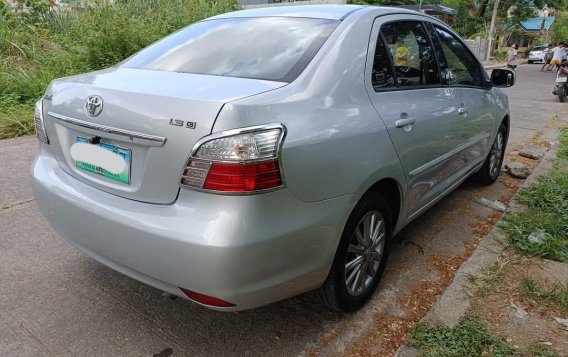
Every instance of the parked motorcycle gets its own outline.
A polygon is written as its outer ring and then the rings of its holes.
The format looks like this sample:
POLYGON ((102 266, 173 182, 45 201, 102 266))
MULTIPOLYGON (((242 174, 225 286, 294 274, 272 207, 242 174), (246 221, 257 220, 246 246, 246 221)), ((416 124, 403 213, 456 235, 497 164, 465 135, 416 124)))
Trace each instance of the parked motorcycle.
POLYGON ((561 102, 565 102, 566 100, 568 88, 568 77, 561 77, 557 76, 556 79, 556 85, 554 91, 553 89, 553 94, 557 96, 557 99, 561 102))
POLYGON ((557 99, 561 102, 565 102, 568 94, 568 68, 566 67, 566 63, 564 60, 557 71, 556 80, 555 79, 556 84, 552 94, 557 95, 557 99))

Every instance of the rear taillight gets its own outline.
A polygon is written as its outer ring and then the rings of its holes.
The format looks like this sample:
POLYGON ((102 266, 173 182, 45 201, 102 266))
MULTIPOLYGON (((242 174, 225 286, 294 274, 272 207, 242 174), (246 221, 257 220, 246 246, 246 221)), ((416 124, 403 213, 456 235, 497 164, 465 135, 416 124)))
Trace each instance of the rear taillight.
POLYGON ((49 144, 49 141, 46 133, 43 119, 42 100, 39 100, 35 105, 34 118, 36 133, 36 135, 39 140, 49 144))
POLYGON ((182 187, 201 189, 211 191, 233 193, 250 193, 275 189, 283 186, 282 174, 280 169, 279 160, 280 147, 285 134, 285 127, 279 123, 261 126, 232 130, 214 134, 203 139, 197 143, 189 160, 182 173, 180 183, 182 187))

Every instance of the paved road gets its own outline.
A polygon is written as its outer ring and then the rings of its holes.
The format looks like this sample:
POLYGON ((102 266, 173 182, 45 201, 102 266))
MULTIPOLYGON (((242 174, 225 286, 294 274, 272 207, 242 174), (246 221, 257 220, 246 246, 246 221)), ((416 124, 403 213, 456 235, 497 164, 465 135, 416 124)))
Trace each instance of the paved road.
MULTIPOLYGON (((48 225, 36 207, 27 177, 37 144, 33 136, 0 142, 0 275, 0 355, 37 356, 47 355, 67 356, 84 355, 163 356, 246 356, 250 355, 293 356, 319 352, 323 355, 348 352, 354 343, 358 346, 372 346, 367 351, 378 353, 388 350, 388 335, 366 342, 369 331, 379 329, 384 317, 407 318, 411 314, 408 303, 415 302, 418 307, 427 297, 426 289, 443 283, 443 273, 436 261, 449 262, 454 258, 466 254, 466 248, 474 239, 471 223, 484 219, 493 211, 475 203, 473 199, 481 196, 491 199, 501 198, 506 187, 500 182, 487 189, 466 183, 403 231, 393 253, 379 292, 365 309, 353 315, 345 315, 325 310, 307 296, 302 296, 256 310, 238 313, 216 313, 179 299, 174 301, 161 296, 161 292, 116 273, 79 252, 60 239, 48 225)), ((554 77, 552 73, 538 73, 538 65, 519 67, 517 85, 509 90, 513 114, 511 140, 512 147, 522 145, 541 129, 550 118, 556 115, 565 116, 566 104, 556 102, 550 93, 554 77)))

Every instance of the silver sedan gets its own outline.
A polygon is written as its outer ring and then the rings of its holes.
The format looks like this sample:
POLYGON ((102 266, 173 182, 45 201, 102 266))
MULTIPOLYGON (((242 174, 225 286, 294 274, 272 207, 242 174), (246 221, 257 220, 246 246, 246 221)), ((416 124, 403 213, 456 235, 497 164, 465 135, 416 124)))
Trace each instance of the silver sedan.
POLYGON ((40 147, 31 172, 34 191, 43 214, 62 237, 103 264, 151 286, 216 310, 231 311, 253 308, 313 290, 322 302, 335 309, 349 312, 362 306, 371 296, 381 277, 392 241, 398 231, 470 176, 487 185, 497 180, 509 131, 510 116, 507 97, 499 88, 514 84, 514 73, 495 69, 490 78, 470 50, 446 24, 423 14, 402 9, 359 6, 290 6, 241 11, 212 17, 182 29, 110 69, 52 81, 36 107, 35 120, 40 147))

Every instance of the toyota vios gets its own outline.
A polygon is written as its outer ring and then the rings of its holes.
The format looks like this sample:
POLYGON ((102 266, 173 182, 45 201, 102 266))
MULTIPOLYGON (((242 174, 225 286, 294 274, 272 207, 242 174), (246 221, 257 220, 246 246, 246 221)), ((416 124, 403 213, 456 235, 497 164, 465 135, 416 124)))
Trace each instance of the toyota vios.
POLYGON ((378 284, 394 234, 471 175, 484 184, 491 184, 499 175, 508 135, 510 119, 507 96, 498 88, 514 84, 513 72, 495 69, 490 78, 470 50, 448 26, 434 18, 403 9, 356 6, 291 6, 240 11, 209 18, 176 32, 109 69, 53 81, 36 107, 35 120, 40 146, 31 174, 38 205, 54 229, 73 245, 113 269, 156 288, 221 311, 250 309, 313 290, 328 307, 352 312, 364 304, 378 284))

